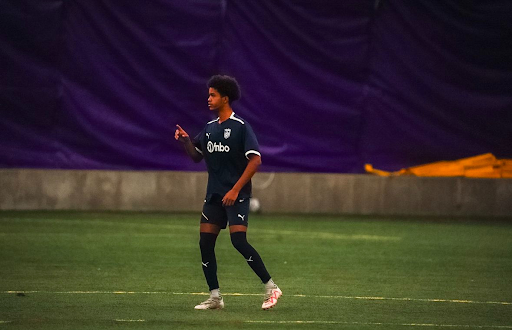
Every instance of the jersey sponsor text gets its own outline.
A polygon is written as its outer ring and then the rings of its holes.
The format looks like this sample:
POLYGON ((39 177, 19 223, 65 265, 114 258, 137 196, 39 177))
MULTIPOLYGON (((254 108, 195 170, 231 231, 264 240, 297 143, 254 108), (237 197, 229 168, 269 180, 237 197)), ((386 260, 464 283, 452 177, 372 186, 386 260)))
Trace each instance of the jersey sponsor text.
POLYGON ((218 152, 228 152, 230 151, 230 147, 228 145, 224 145, 221 143, 213 143, 212 141, 208 141, 207 145, 207 149, 209 153, 218 152))

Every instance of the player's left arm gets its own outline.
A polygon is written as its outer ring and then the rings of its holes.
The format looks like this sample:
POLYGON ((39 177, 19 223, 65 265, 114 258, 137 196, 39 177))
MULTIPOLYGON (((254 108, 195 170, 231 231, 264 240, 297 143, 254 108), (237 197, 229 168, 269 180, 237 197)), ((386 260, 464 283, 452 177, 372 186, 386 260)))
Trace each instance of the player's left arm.
POLYGON ((252 153, 248 155, 249 161, 243 173, 231 190, 226 193, 222 200, 224 206, 230 206, 234 205, 240 191, 251 179, 257 171, 262 162, 260 157, 262 156, 252 153))

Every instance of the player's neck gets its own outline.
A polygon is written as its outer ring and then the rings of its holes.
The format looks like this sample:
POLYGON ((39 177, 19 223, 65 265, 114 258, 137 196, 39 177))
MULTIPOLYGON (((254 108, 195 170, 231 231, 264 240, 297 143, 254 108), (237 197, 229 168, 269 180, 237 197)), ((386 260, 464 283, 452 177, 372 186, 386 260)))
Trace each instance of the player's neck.
POLYGON ((228 105, 225 106, 219 109, 218 110, 219 123, 221 123, 229 119, 231 116, 233 112, 232 108, 228 105))

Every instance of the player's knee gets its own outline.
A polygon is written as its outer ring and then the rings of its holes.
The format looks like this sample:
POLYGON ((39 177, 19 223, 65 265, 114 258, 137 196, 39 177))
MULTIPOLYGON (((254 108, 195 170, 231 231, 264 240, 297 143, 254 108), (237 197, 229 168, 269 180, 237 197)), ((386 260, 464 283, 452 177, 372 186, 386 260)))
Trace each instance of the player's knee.
POLYGON ((206 249, 208 244, 207 243, 204 239, 200 238, 199 242, 199 246, 201 250, 202 250, 206 249))
POLYGON ((216 242, 217 235, 210 233, 200 233, 200 237, 199 244, 201 250, 210 250, 214 249, 215 245, 215 240, 216 242))
POLYGON ((241 252, 245 250, 250 246, 246 238, 246 233, 244 232, 235 232, 230 235, 232 244, 239 252, 241 252))

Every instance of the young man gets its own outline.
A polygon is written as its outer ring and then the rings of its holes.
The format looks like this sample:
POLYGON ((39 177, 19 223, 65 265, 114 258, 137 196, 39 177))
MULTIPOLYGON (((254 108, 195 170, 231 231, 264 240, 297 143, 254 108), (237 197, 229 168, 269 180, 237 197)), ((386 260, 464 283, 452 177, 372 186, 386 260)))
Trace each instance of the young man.
POLYGON ((240 98, 240 89, 236 80, 228 76, 214 75, 208 82, 209 91, 208 104, 210 110, 216 112, 218 118, 207 123, 204 129, 192 140, 187 133, 178 124, 175 133, 175 139, 182 143, 187 153, 197 163, 204 158, 207 166, 208 174, 207 190, 200 223, 200 246, 203 270, 210 292, 210 298, 195 307, 195 309, 220 309, 224 307, 224 302, 219 290, 219 285, 217 277, 217 264, 214 250, 217 237, 221 229, 225 229, 228 225, 233 246, 243 255, 248 264, 265 285, 266 291, 262 309, 266 310, 275 306, 282 292, 272 280, 259 254, 247 241, 246 235, 249 217, 249 208, 251 193, 251 179, 262 162, 256 137, 250 125, 234 113, 230 104, 240 98))

